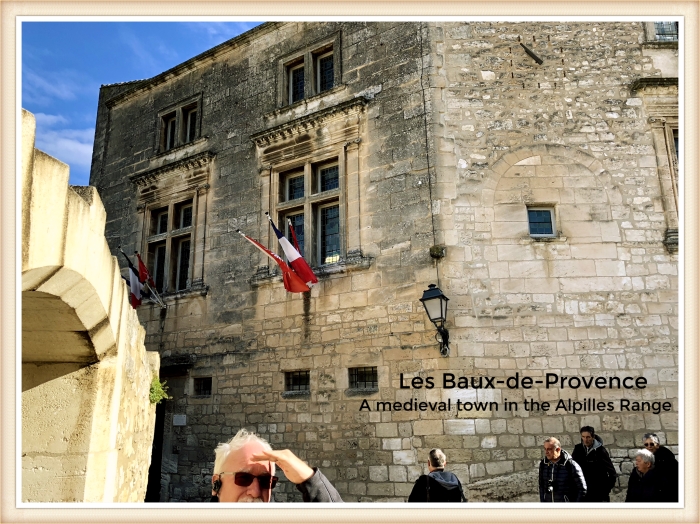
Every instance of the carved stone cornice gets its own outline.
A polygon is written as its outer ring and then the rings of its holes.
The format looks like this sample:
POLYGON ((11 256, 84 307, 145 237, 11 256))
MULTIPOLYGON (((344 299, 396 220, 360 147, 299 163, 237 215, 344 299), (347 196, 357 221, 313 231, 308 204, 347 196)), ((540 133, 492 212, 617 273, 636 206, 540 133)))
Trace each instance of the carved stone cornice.
POLYGON ((630 86, 630 91, 637 92, 652 87, 678 87, 678 78, 662 77, 646 77, 635 80, 630 86))
POLYGON ((363 97, 357 98, 328 107, 277 126, 257 133, 250 136, 250 139, 259 147, 263 147, 280 141, 285 140, 323 126, 327 122, 342 117, 360 113, 368 101, 363 97))
POLYGON ((664 127, 667 121, 666 118, 659 117, 653 116, 655 117, 649 117, 648 120, 652 127, 664 127))
POLYGON ((134 184, 140 187, 144 187, 155 182, 160 178, 167 174, 173 173, 179 171, 187 171, 208 165, 216 155, 210 151, 206 151, 201 153, 175 161, 157 168, 153 168, 138 172, 129 175, 129 180, 134 184))

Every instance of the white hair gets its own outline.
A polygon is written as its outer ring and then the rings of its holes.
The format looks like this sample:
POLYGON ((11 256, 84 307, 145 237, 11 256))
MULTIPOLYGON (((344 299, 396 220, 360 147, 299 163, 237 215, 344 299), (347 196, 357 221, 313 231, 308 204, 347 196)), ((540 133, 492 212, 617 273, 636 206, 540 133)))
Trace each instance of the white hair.
POLYGON ((547 443, 548 442, 554 445, 555 447, 555 449, 561 449, 561 444, 559 440, 557 438, 553 437, 549 437, 543 442, 547 443))
POLYGON ((653 466, 655 462, 655 458, 654 454, 646 449, 638 449, 635 455, 635 459, 637 457, 641 457, 644 462, 648 463, 652 466, 653 466))
POLYGON ((643 441, 650 439, 655 443, 653 444, 659 445, 660 441, 658 437, 655 433, 645 433, 643 437, 643 441))
MULTIPOLYGON (((250 442, 255 442, 260 443, 265 450, 271 451, 272 449, 269 443, 254 433, 249 432, 244 428, 237 432, 235 436, 225 443, 219 443, 215 450, 214 474, 221 473, 224 464, 231 452, 237 451, 250 442)), ((273 462, 270 470, 273 475, 275 467, 273 462)))

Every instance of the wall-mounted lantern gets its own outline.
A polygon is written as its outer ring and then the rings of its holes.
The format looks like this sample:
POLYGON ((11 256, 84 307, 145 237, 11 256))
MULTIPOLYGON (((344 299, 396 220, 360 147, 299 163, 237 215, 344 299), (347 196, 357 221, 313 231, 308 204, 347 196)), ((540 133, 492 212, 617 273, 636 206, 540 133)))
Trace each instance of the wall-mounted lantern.
POLYGON ((437 330, 436 336, 440 345, 440 354, 445 357, 449 355, 449 332, 444 326, 447 314, 447 304, 449 299, 443 295, 442 291, 434 284, 430 284, 420 300, 423 304, 430 320, 435 326, 437 330))

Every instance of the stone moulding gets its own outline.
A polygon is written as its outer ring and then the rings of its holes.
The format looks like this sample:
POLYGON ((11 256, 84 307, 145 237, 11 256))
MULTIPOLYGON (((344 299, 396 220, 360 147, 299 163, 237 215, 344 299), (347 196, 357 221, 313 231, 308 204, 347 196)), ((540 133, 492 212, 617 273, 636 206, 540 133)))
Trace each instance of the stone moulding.
POLYGON ((291 121, 261 132, 251 135, 250 138, 257 146, 261 148, 271 144, 291 138, 322 126, 327 122, 339 118, 360 113, 368 101, 363 97, 359 97, 354 99, 323 109, 309 115, 306 115, 291 121))
POLYGON ((173 173, 180 171, 186 171, 206 166, 214 159, 215 154, 210 151, 207 151, 185 158, 154 169, 149 169, 128 175, 131 183, 139 187, 145 187, 173 173))
POLYGON ((678 87, 678 78, 658 77, 646 77, 644 78, 640 78, 632 82, 630 86, 630 92, 636 92, 651 87, 678 87))

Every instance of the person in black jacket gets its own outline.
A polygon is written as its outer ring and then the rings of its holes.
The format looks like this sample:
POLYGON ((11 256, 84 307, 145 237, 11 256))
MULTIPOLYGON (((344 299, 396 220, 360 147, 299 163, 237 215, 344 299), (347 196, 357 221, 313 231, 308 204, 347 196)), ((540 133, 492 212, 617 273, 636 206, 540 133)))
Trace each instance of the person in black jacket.
POLYGON ((678 463, 673 452, 669 449, 660 445, 659 437, 653 433, 646 433, 643 438, 644 447, 654 455, 654 468, 661 480, 664 496, 664 502, 679 502, 678 494, 679 474, 678 463))
POLYGON ((274 475, 276 464, 282 469, 288 479, 293 482, 301 493, 304 502, 342 502, 340 495, 330 482, 318 468, 312 468, 289 450, 273 451, 267 441, 242 428, 229 442, 219 444, 215 451, 214 472, 212 476, 212 502, 273 502, 272 491, 279 479, 274 475))
POLYGON ((580 467, 566 451, 562 450, 559 440, 553 437, 549 437, 544 442, 545 457, 539 464, 539 493, 541 502, 582 502, 587 490, 586 482, 580 467))
POLYGON ((655 461, 654 455, 649 450, 638 450, 635 457, 636 468, 631 472, 625 502, 665 502, 665 497, 663 491, 663 480, 659 475, 654 465, 655 461))
POLYGON ((582 502, 610 502, 609 494, 615 483, 617 475, 608 452, 604 446, 601 438, 595 434, 594 428, 590 426, 584 426, 580 429, 581 443, 574 447, 572 458, 581 468, 587 485, 587 493, 582 502))
POLYGON ((435 448, 430 451, 428 463, 429 475, 421 475, 416 481, 407 502, 467 502, 462 486, 458 478, 452 473, 444 470, 447 462, 445 454, 439 449, 435 448))

